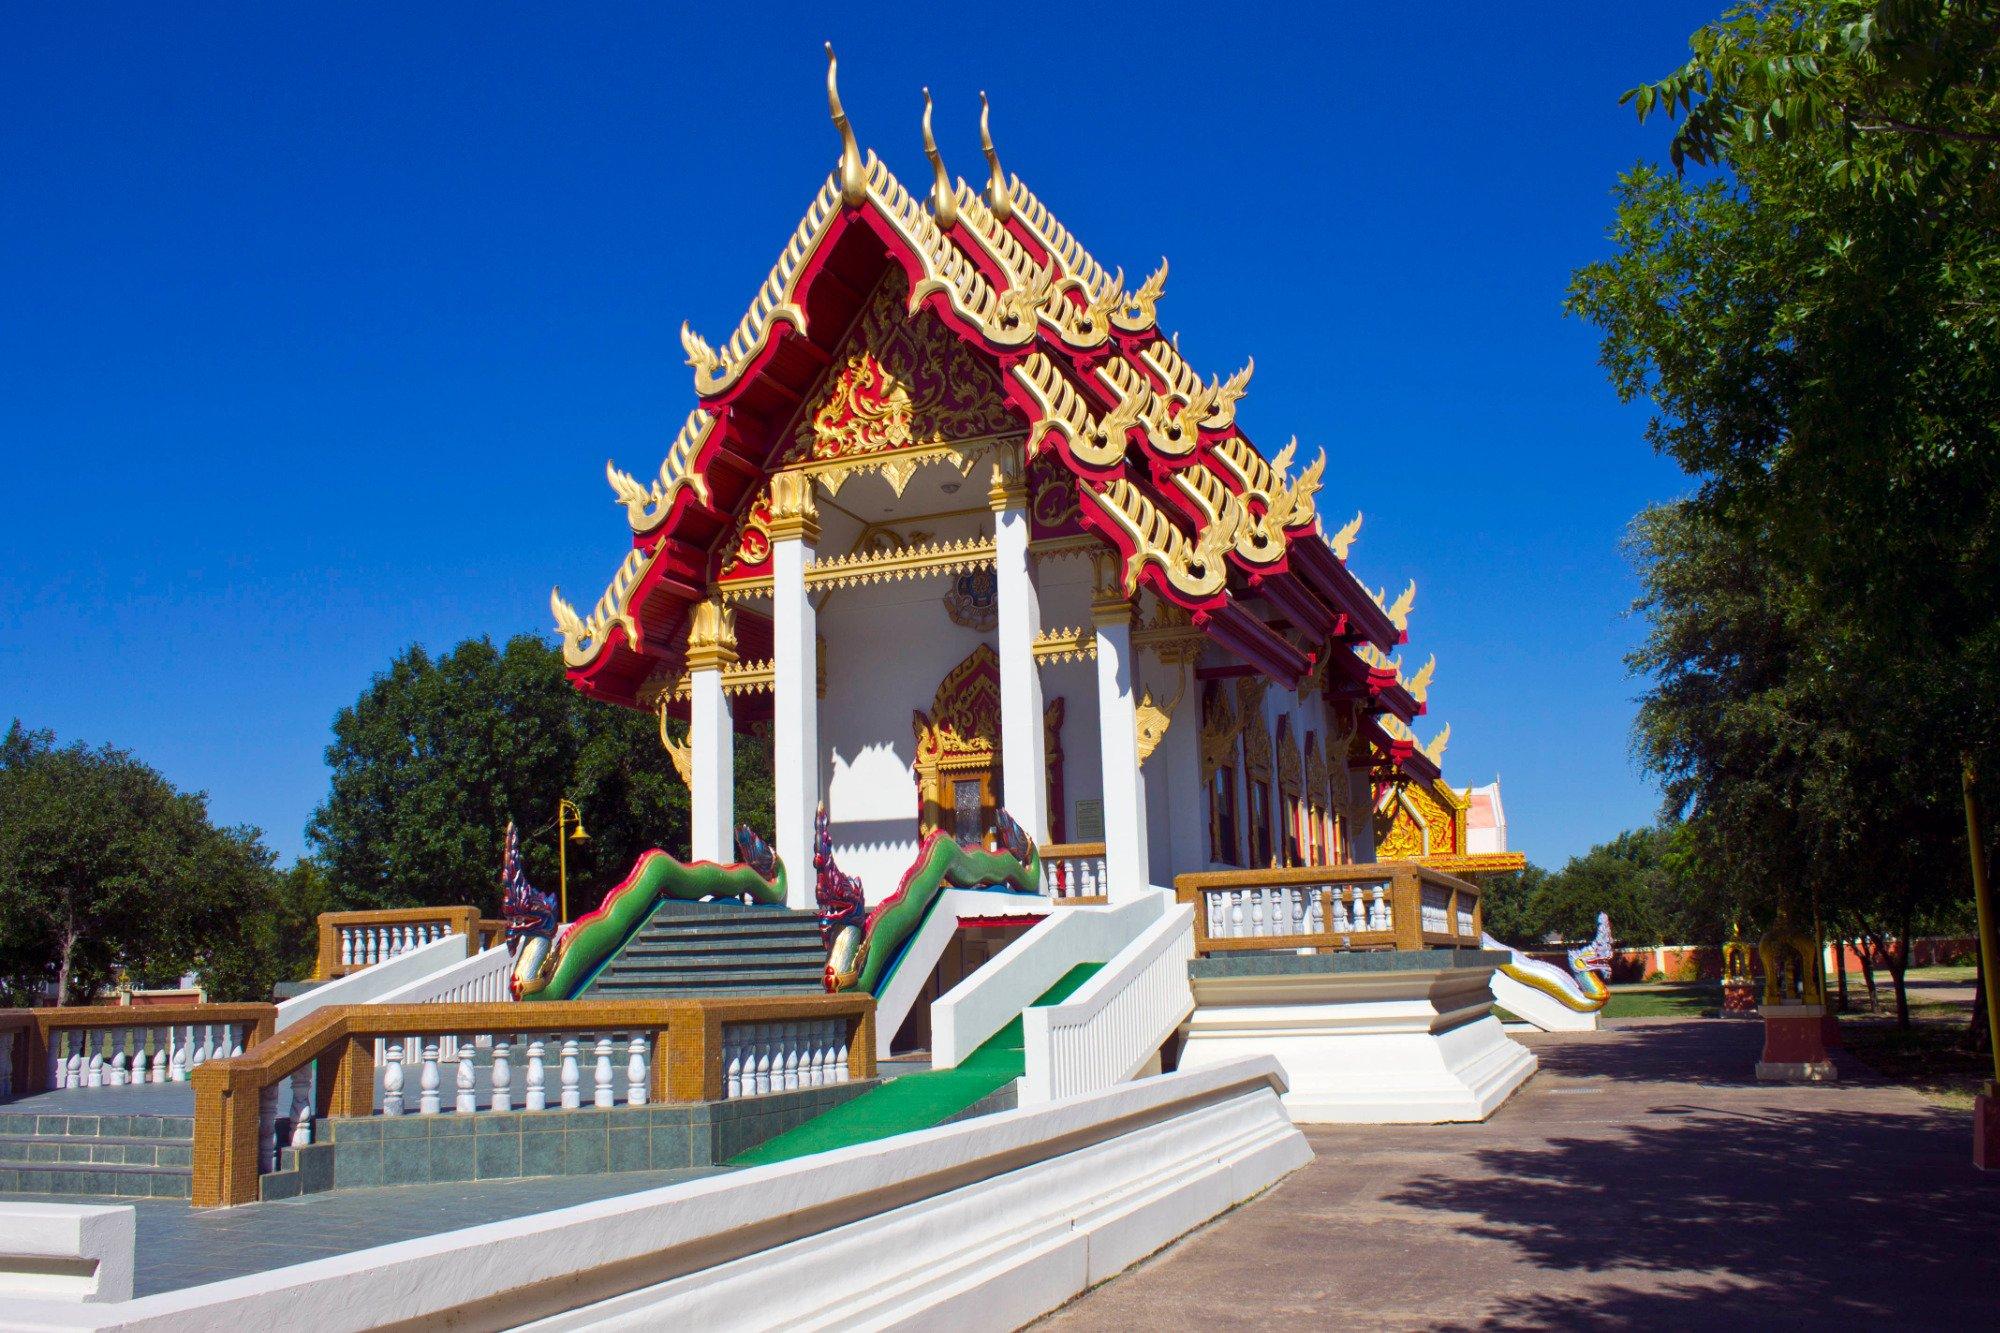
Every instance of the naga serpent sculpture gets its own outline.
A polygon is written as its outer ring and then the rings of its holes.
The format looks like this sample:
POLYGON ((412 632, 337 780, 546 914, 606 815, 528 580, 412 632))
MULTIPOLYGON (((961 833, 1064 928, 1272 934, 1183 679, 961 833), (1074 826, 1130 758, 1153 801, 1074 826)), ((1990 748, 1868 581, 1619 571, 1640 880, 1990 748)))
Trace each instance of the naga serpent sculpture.
POLYGON ((1584 946, 1567 952, 1571 978, 1563 978, 1558 970, 1486 936, 1482 942, 1486 948, 1507 951, 1511 960, 1501 965, 1499 970, 1517 982, 1549 996, 1573 1011, 1586 1013, 1601 1010, 1611 996, 1605 979, 1610 975, 1613 953, 1613 942, 1608 914, 1599 912, 1596 936, 1584 946))
POLYGON ((840 871, 833 857, 830 829, 823 808, 817 818, 814 861, 823 937, 830 948, 824 981, 828 992, 859 991, 878 995, 901 954, 945 888, 998 888, 1025 894, 1040 893, 1040 860, 1038 847, 1004 809, 996 811, 998 849, 958 841, 941 829, 927 835, 895 892, 870 910, 865 910, 859 880, 840 871))
POLYGON ((746 825, 735 835, 743 861, 730 865, 708 862, 683 863, 656 848, 642 854, 625 880, 608 894, 599 907, 557 932, 552 896, 520 884, 542 902, 534 904, 523 895, 517 912, 515 890, 510 886, 506 908, 510 939, 519 941, 510 985, 518 1000, 562 1000, 575 998, 649 918, 660 900, 732 899, 782 907, 786 896, 784 867, 769 845, 746 825))

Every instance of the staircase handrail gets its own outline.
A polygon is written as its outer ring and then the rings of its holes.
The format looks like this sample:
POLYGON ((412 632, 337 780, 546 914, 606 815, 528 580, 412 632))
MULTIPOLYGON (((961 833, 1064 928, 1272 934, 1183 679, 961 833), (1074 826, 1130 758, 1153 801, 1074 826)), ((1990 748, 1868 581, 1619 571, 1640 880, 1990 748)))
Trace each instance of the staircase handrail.
POLYGON ((1172 903, 1162 890, 1116 906, 1080 906, 1045 917, 932 1005, 933 1067, 953 1068, 1081 963, 1110 961, 1172 903))
POLYGON ((387 1002, 391 993, 465 960, 472 937, 457 933, 449 933, 378 963, 345 973, 277 1004, 277 1030, 283 1031, 322 1009, 336 1005, 387 1002))
POLYGON ((476 952, 460 960, 399 985, 371 1002, 387 1004, 513 1002, 509 983, 513 962, 512 952, 502 943, 476 952))
POLYGON ((1194 905, 1180 902, 1159 916, 1070 998, 1057 1005, 1034 1007, 1023 1011, 1025 1072, 1019 1100, 1024 1107, 1106 1088, 1138 1075, 1195 1007, 1186 964, 1194 955, 1194 905))
MULTIPOLYGON (((158 1029, 205 1028, 240 1029, 245 1052, 271 1038, 276 1022, 276 1005, 256 1003, 192 1003, 188 1004, 129 1006, 99 1005, 0 1010, 0 1042, 6 1043, 11 1069, 9 1096, 20 1097, 54 1088, 51 1060, 52 1043, 62 1034, 123 1030, 148 1035, 158 1029)), ((169 1081, 183 1081, 190 1071, 184 1063, 176 1076, 170 1064, 169 1081)), ((153 1063, 148 1061, 146 1082, 152 1082, 153 1063)), ((138 1050, 146 1050, 142 1034, 138 1050)))
POLYGON ((399 932, 407 932, 411 947, 430 942, 435 934, 454 934, 477 938, 486 927, 476 906, 434 906, 320 913, 317 919, 317 950, 314 980, 332 980, 389 960, 378 955, 372 962, 356 957, 343 957, 343 940, 351 955, 358 937, 370 931, 396 938, 399 932))
POLYGON ((1479 884, 1409 861, 1199 872, 1176 876, 1175 889, 1179 901, 1195 904, 1196 951, 1200 956, 1233 951, 1269 952, 1308 949, 1323 952, 1378 949, 1477 948, 1484 928, 1479 884))

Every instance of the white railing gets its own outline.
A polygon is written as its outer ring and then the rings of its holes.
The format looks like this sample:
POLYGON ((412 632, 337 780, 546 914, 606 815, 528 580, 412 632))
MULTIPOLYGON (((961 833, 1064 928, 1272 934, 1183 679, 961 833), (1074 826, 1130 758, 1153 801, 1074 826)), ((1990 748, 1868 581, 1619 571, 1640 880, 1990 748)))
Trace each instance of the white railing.
POLYGON ((282 1031, 313 1013, 332 1005, 387 1003, 392 995, 469 961, 465 955, 473 943, 469 936, 447 931, 412 949, 405 950, 389 960, 321 984, 278 1005, 274 1031, 282 1031))
POLYGON ((1457 934, 1462 938, 1475 935, 1473 910, 1461 904, 1457 910, 1456 916, 1457 922, 1457 934))
MULTIPOLYGON (((505 945, 496 945, 400 985, 367 1002, 386 1004, 507 1002, 513 999, 510 983, 513 955, 505 945)), ((351 979, 359 980, 374 973, 362 973, 351 979)))
POLYGON ((932 1005, 933 1067, 953 1068, 995 1033, 1030 1006, 1074 968, 1082 964, 1108 962, 1171 907, 1172 895, 1157 889, 1119 906, 1080 906, 1047 916, 932 1005))
POLYGON ((1260 886, 1204 892, 1203 896, 1208 939, 1244 939, 1325 933, 1343 934, 1393 930, 1394 914, 1387 880, 1364 882, 1260 886))
POLYGON ((381 1109, 384 1116, 556 1110, 646 1105, 651 1100, 653 1040, 644 1033, 600 1033, 412 1037, 385 1041, 381 1109))
POLYGON ((1109 894, 1106 852, 1103 843, 1091 844, 1052 844, 1041 848, 1041 890, 1044 895, 1059 900, 1080 898, 1103 897, 1109 894))
MULTIPOLYGON (((1427 934, 1450 934, 1450 892, 1440 887, 1424 884, 1421 893, 1421 930, 1427 934)), ((1469 915, 1466 921, 1467 933, 1471 933, 1469 915)))
POLYGON ((241 1055, 251 1029, 247 1023, 217 1023, 198 1024, 183 1023, 58 1029, 49 1034, 47 1086, 53 1090, 131 1086, 186 1082, 192 1069, 209 1060, 241 1055))
POLYGON ((725 1023, 723 1027, 724 1097, 733 1098, 849 1082, 848 1024, 838 1020, 806 1020, 790 1022, 725 1023))
POLYGON ((1101 1090, 1141 1073, 1194 1008, 1187 964, 1194 955, 1194 906, 1182 903, 1167 910, 1070 998, 1059 1005, 1029 1008, 1023 1012, 1026 1067, 1019 1100, 1025 1106, 1101 1090))
POLYGON ((372 967, 453 934, 450 924, 442 922, 419 922, 407 924, 343 925, 338 927, 341 966, 372 967))

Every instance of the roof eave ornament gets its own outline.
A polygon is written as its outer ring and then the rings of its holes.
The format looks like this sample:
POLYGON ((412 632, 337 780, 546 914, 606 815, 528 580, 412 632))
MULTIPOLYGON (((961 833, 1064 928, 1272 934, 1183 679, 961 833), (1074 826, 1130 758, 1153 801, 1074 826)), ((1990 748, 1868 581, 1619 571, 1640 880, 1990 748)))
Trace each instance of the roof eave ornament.
POLYGON ((827 93, 832 120, 842 142, 839 172, 842 201, 850 206, 859 205, 866 196, 866 173, 858 144, 841 102, 837 84, 837 60, 831 42, 824 44, 828 60, 827 75, 827 93))
POLYGON ((983 89, 980 94, 981 106, 980 128, 982 148, 989 167, 989 178, 985 192, 986 203, 998 221, 1004 223, 1011 218, 1013 209, 1011 199, 990 132, 990 105, 983 89))
POLYGON ((940 229, 948 230, 956 224, 958 216, 956 199, 934 137, 932 125, 933 102, 926 86, 923 90, 924 104, 922 127, 925 153, 934 173, 934 182, 930 200, 932 212, 940 229))

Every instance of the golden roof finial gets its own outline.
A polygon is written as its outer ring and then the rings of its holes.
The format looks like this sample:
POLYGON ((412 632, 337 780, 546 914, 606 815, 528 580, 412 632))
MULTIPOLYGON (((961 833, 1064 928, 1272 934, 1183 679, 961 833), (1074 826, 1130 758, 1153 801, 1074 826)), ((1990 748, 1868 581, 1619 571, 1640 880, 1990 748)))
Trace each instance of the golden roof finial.
POLYGON ((862 159, 855 136, 843 108, 837 85, 837 59, 830 41, 824 44, 828 60, 827 79, 827 93, 832 120, 841 138, 842 146, 839 171, 843 201, 850 205, 858 205, 866 194, 866 177, 862 159))
POLYGON ((985 193, 987 203, 998 220, 1004 223, 1011 217, 1012 207, 1005 181, 990 132, 990 107, 986 93, 982 89, 980 96, 982 110, 980 124, 982 148, 989 166, 989 180, 985 193))
POLYGON ((925 152, 934 172, 934 183, 930 202, 934 216, 940 228, 949 229, 957 222, 957 207, 947 174, 934 138, 932 126, 932 100, 929 90, 925 86, 922 125, 925 152))

